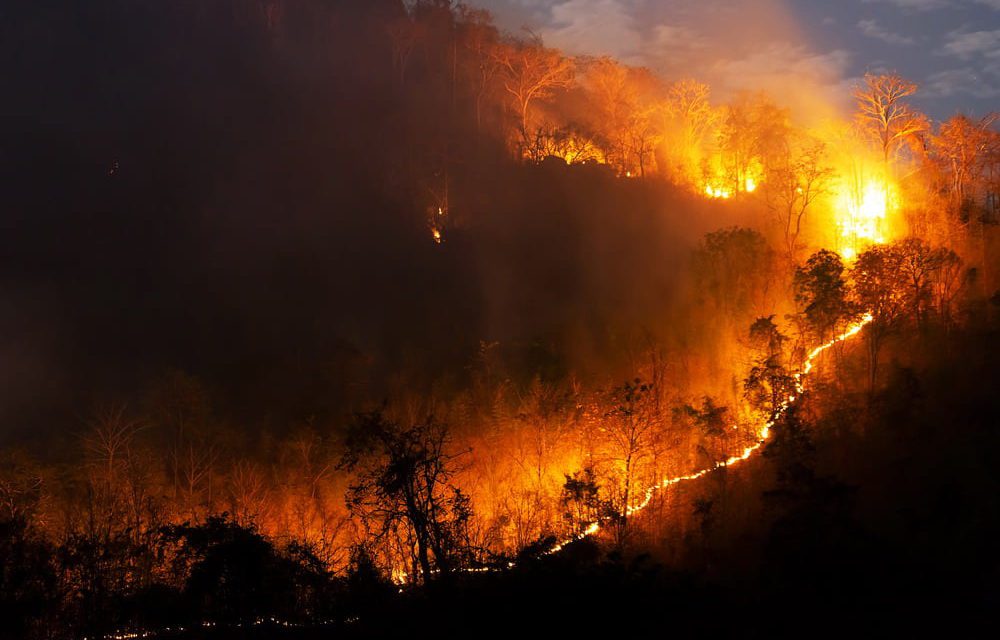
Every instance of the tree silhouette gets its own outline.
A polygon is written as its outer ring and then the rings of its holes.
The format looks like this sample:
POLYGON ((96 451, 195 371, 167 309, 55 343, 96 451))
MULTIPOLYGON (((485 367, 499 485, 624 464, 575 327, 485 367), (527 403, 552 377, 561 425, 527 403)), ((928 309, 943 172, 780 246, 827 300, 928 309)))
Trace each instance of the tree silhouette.
POLYGON ((379 412, 360 415, 351 428, 341 466, 356 474, 347 492, 347 503, 352 513, 359 517, 377 541, 392 536, 415 555, 416 579, 426 582, 445 577, 469 558, 467 526, 472 513, 468 497, 452 482, 460 455, 450 451, 450 437, 447 429, 433 420, 407 427, 388 420, 379 412))
POLYGON ((849 299, 849 287, 844 275, 846 270, 841 258, 837 253, 823 249, 811 255, 804 265, 797 268, 794 277, 795 299, 801 306, 806 320, 821 344, 825 342, 833 333, 838 323, 850 316, 852 309, 849 299))

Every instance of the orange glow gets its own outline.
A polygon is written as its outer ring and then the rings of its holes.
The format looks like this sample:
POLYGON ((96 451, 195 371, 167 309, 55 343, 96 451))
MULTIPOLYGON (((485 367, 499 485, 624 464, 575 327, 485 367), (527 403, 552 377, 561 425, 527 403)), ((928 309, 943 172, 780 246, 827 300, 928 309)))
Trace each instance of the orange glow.
POLYGON ((754 193, 759 187, 763 180, 762 170, 758 162, 753 162, 735 175, 733 171, 724 169, 721 157, 716 157, 710 164, 715 168, 706 171, 706 177, 703 192, 707 197, 717 199, 729 199, 740 193, 754 193))
MULTIPOLYGON (((627 506, 627 514, 632 515, 646 508, 650 503, 657 492, 675 484, 700 478, 720 469, 734 466, 748 459, 761 449, 771 435, 771 428, 796 401, 805 390, 806 377, 814 368, 816 359, 825 351, 840 342, 847 340, 856 335, 873 319, 872 314, 867 314, 827 342, 813 349, 807 356, 800 371, 794 375, 794 393, 789 395, 770 420, 763 424, 758 432, 758 441, 754 444, 744 448, 742 452, 714 465, 689 474, 665 478, 645 490, 642 498, 638 503, 627 506)), ((557 553, 570 543, 593 535, 601 531, 601 521, 595 521, 579 534, 563 539, 547 551, 545 556, 557 553)))

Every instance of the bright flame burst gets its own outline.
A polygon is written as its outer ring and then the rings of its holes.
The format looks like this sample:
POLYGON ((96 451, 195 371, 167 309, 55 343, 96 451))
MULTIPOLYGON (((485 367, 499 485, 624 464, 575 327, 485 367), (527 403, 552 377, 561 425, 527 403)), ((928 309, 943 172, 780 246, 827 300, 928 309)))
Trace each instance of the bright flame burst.
POLYGON ((837 201, 837 225, 839 254, 848 259, 853 259, 865 248, 874 244, 880 244, 886 242, 887 224, 887 216, 894 197, 894 189, 891 184, 880 180, 867 181, 863 188, 854 191, 848 190, 841 192, 837 201))
POLYGON ((705 190, 706 195, 712 198, 728 199, 732 197, 732 191, 721 187, 713 186, 706 183, 705 190))

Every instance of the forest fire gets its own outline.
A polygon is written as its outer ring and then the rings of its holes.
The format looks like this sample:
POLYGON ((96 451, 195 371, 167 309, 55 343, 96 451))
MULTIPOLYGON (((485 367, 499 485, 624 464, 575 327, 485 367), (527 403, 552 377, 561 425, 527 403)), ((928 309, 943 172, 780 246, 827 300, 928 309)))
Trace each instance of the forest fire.
POLYGON ((920 637, 929 611, 987 624, 996 605, 995 523, 1000 522, 1000 393, 1000 115, 990 111, 1000 90, 995 54, 997 2, 841 4, 756 0, 684 4, 606 0, 215 0, 207 2, 48 1, 5 5, 0 63, 5 81, 0 320, 0 640, 177 638, 468 637, 479 631, 575 638, 609 626, 623 636, 850 636, 874 611, 897 635, 920 637))
MULTIPOLYGON (((807 377, 812 371, 819 356, 832 347, 855 336, 874 320, 869 312, 858 321, 851 324, 843 331, 825 343, 812 349, 802 363, 801 370, 793 375, 795 391, 783 399, 773 417, 762 425, 758 432, 758 440, 755 444, 748 446, 740 453, 729 457, 710 467, 687 474, 665 478, 645 489, 641 501, 626 506, 626 515, 631 516, 647 508, 657 493, 676 484, 696 480, 721 469, 729 468, 749 459, 765 445, 775 424, 806 390, 807 377)), ((602 530, 601 521, 591 522, 582 532, 557 543, 545 553, 549 555, 560 552, 569 544, 597 534, 602 530)))

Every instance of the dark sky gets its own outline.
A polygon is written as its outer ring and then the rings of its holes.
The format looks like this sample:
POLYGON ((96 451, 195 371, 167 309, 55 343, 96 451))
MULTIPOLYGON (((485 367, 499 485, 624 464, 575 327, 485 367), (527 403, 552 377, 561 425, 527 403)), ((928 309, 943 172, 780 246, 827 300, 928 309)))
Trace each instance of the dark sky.
POLYGON ((574 53, 607 54, 661 71, 665 76, 694 75, 709 81, 721 96, 732 90, 762 86, 785 96, 795 106, 809 105, 809 96, 823 96, 827 102, 844 104, 845 89, 867 70, 894 70, 920 83, 921 91, 917 103, 936 119, 943 119, 960 109, 978 114, 1000 108, 1000 0, 730 0, 471 0, 495 13, 501 26, 515 32, 525 25, 542 34, 548 43, 574 53), (787 87, 780 76, 799 78, 794 87, 787 87))

